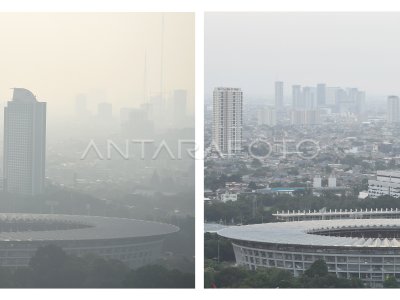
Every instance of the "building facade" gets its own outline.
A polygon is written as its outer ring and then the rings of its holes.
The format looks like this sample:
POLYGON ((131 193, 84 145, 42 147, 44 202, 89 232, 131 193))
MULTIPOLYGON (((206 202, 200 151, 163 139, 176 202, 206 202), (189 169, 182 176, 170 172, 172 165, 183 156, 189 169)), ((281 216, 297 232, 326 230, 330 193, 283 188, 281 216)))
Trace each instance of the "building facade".
POLYGON ((220 87, 214 89, 213 96, 213 149, 223 155, 234 155, 240 153, 242 150, 242 121, 243 95, 240 88, 224 88, 220 87))
POLYGON ((13 98, 8 103, 4 110, 4 188, 7 192, 28 195, 36 195, 42 193, 44 189, 45 173, 46 139, 46 103, 37 101, 36 97, 28 90, 21 88, 15 88, 13 92, 13 98))
POLYGON ((396 123, 400 122, 400 101, 399 97, 395 96, 389 96, 387 100, 387 121, 390 123, 396 123))
POLYGON ((377 171, 377 176, 376 180, 368 180, 368 193, 369 197, 373 198, 377 198, 381 196, 386 195, 391 196, 396 198, 400 197, 400 171, 377 171))

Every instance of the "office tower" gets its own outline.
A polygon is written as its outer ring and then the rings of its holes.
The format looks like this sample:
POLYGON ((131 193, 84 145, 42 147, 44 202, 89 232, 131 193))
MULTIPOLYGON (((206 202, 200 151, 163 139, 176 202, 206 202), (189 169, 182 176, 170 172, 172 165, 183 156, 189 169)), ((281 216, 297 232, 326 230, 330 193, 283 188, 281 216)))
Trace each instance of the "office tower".
POLYGON ((340 88, 336 87, 327 87, 326 90, 326 104, 332 106, 336 105, 336 98, 337 90, 340 88))
POLYGON ((399 97, 397 96, 389 96, 387 102, 387 121, 390 123, 396 123, 400 122, 400 111, 399 102, 400 104, 399 97))
POLYGON ((315 88, 311 87, 303 87, 302 98, 303 102, 301 108, 309 109, 313 109, 316 107, 315 98, 315 88))
POLYGON ((112 105, 113 104, 104 102, 98 104, 98 117, 102 120, 108 120, 112 119, 112 105))
POLYGON ((366 109, 366 95, 365 91, 358 91, 356 98, 356 113, 360 114, 364 114, 366 109))
POLYGON ((267 107, 265 108, 259 109, 257 113, 258 125, 263 125, 274 126, 277 124, 276 115, 276 109, 273 107, 267 107))
POLYGON ((299 85, 293 85, 292 88, 292 106, 294 109, 297 108, 301 107, 302 99, 302 95, 301 86, 299 85))
POLYGON ((187 98, 187 91, 185 90, 175 90, 173 94, 173 126, 177 128, 184 127, 186 122, 187 98))
POLYGON ((243 95, 240 88, 226 88, 220 87, 214 89, 213 96, 213 149, 223 154, 229 155, 233 155, 241 152, 242 148, 242 119, 243 95))
POLYGON ((14 88, 12 100, 8 102, 7 106, 4 111, 4 189, 11 193, 26 195, 36 195, 42 193, 44 189, 45 173, 45 156, 46 134, 46 103, 37 101, 36 97, 28 90, 21 88, 14 88))
POLYGON ((326 85, 324 84, 317 84, 317 105, 320 106, 324 106, 326 103, 326 85))
POLYGON ((276 81, 278 82, 275 82, 275 108, 279 111, 283 109, 284 103, 283 89, 284 83, 280 81, 276 81))

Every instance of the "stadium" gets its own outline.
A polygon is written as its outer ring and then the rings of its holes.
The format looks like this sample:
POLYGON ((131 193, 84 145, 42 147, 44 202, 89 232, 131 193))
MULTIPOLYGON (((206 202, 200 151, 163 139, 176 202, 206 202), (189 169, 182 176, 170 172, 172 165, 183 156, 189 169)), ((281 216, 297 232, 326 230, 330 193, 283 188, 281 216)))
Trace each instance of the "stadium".
POLYGON ((51 244, 61 247, 66 253, 79 256, 87 254, 95 254, 108 259, 118 259, 133 269, 150 263, 160 258, 163 242, 166 236, 179 231, 178 227, 166 224, 131 219, 91 216, 38 214, 15 214, 1 213, 0 218, 0 266, 15 267, 28 266, 31 258, 39 247, 51 244))
POLYGON ((327 264, 329 272, 335 273, 339 278, 359 278, 367 285, 371 287, 382 287, 383 281, 390 275, 400 280, 400 219, 345 219, 343 220, 323 220, 271 223, 228 227, 217 232, 219 235, 232 241, 234 251, 237 264, 253 270, 260 268, 266 268, 273 267, 290 271, 295 276, 299 276, 310 267, 313 262, 322 258, 327 264))

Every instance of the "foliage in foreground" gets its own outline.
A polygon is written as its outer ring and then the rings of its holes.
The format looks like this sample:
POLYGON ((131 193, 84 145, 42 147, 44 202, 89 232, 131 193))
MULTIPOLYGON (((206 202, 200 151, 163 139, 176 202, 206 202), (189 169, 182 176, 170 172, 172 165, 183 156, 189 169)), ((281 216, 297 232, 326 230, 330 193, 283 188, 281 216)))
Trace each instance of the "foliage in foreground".
POLYGON ((194 288, 194 275, 181 272, 177 270, 171 270, 159 265, 153 265, 145 266, 135 270, 128 269, 122 262, 115 260, 107 260, 94 255, 80 257, 68 255, 59 247, 52 245, 39 248, 32 258, 29 267, 23 267, 16 269, 12 269, 4 267, 0 267, 0 287, 3 288, 194 288))
POLYGON ((237 267, 222 265, 206 259, 205 266, 205 288, 210 288, 214 287, 219 288, 363 288, 364 286, 361 280, 356 278, 352 279, 338 278, 333 273, 328 273, 328 269, 324 260, 316 260, 305 273, 299 277, 294 277, 289 271, 273 268, 260 268, 255 271, 251 271, 247 269, 237 267))

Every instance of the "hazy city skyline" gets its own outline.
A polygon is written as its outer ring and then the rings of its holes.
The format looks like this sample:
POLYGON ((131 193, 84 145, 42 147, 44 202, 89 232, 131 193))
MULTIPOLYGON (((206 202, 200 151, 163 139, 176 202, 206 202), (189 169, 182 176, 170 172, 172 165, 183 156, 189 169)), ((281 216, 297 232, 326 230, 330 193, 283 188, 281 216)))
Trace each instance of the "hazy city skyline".
POLYGON ((3 54, 0 58, 2 69, 7 71, 0 75, 1 80, 0 95, 3 106, 11 97, 13 87, 29 88, 41 101, 48 102, 49 116, 73 113, 77 94, 87 94, 89 108, 96 112, 98 103, 109 102, 113 104, 114 113, 118 114, 121 107, 137 107, 144 102, 144 73, 147 78, 146 89, 149 97, 159 94, 162 85, 165 99, 172 93, 174 89, 184 89, 188 91, 188 110, 192 113, 194 98, 194 36, 194 15, 185 13, 2 13, 0 20, 0 36, 3 54), (161 85, 161 63, 163 61, 163 82, 161 85), (164 21, 164 38, 162 43, 162 25, 164 21), (162 47, 164 50, 163 60, 161 56, 162 47), (145 72, 145 59, 148 66, 145 72))
MULTIPOLYGON (((291 97, 291 86, 297 84, 305 86, 325 83, 329 86, 355 87, 367 91, 368 95, 386 96, 400 93, 396 80, 400 75, 399 61, 395 59, 400 49, 400 44, 395 38, 400 34, 400 20, 397 13, 297 13, 286 12, 282 13, 206 13, 205 18, 205 96, 211 98, 213 88, 217 86, 240 87, 250 97, 274 97, 274 81, 283 81, 285 85, 285 99, 291 97)), ((386 102, 386 97, 381 98, 386 102)))

